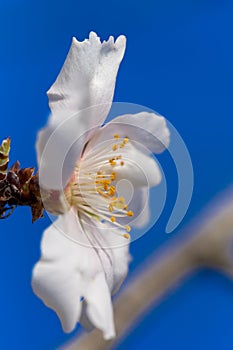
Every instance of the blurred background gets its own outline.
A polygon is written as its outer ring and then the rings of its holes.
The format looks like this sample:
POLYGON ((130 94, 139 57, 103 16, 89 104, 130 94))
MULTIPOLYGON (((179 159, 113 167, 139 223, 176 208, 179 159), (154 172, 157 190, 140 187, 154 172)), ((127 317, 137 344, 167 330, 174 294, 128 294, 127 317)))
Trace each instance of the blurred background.
MULTIPOLYGON (((177 129, 188 147, 194 167, 195 183, 192 201, 187 214, 177 230, 169 235, 165 235, 165 228, 176 198, 177 190, 177 177, 174 164, 167 153, 159 157, 167 178, 168 194, 165 210, 154 228, 131 246, 132 262, 130 266, 130 274, 155 250, 176 235, 177 231, 187 223, 218 193, 232 183, 233 174, 232 149, 233 73, 233 2, 229 0, 152 0, 136 1, 128 0, 108 1, 42 0, 38 1, 22 0, 0 0, 0 73, 1 138, 12 137, 11 163, 20 159, 22 166, 36 166, 35 142, 38 129, 44 125, 49 113, 46 92, 55 79, 63 63, 69 48, 72 35, 83 41, 93 29, 103 39, 125 33, 128 41, 126 53, 118 75, 114 101, 142 104, 165 116, 177 129)), ((167 350, 172 348, 181 350, 194 349, 229 350, 233 349, 233 284, 223 276, 205 269, 189 278, 180 288, 176 289, 156 308, 151 311, 119 346, 118 350, 133 349, 148 349, 167 350)), ((43 230, 51 223, 47 217, 32 225, 29 208, 18 208, 10 219, 1 221, 0 238, 0 349, 48 350, 55 349, 73 336, 62 333, 59 320, 54 312, 46 308, 32 292, 30 284, 32 267, 40 256, 40 241, 43 230)))

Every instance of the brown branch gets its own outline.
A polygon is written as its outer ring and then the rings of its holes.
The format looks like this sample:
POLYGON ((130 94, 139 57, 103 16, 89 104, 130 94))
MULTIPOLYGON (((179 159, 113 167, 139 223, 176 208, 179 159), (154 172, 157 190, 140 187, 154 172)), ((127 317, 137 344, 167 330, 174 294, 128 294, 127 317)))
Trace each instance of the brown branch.
POLYGON ((150 258, 134 275, 135 276, 119 296, 114 305, 117 337, 111 341, 104 341, 100 331, 95 330, 91 333, 76 338, 71 342, 62 347, 60 350, 103 350, 110 349, 123 339, 132 327, 134 327, 141 317, 148 311, 149 307, 153 307, 161 301, 161 298, 178 284, 182 282, 187 275, 199 268, 204 267, 208 267, 219 270, 228 275, 233 276, 233 259, 231 256, 231 251, 233 239, 233 194, 230 189, 224 198, 228 198, 227 202, 222 200, 217 200, 217 205, 212 205, 189 226, 182 233, 176 234, 176 238, 172 240, 150 258))

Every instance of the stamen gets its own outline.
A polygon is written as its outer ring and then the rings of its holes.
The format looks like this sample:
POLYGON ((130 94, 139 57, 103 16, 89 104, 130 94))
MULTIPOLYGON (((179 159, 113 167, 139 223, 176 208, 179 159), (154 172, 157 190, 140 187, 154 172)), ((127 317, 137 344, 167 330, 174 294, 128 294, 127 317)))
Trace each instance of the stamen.
POLYGON ((115 166, 117 164, 114 158, 110 159, 109 158, 109 162, 111 166, 115 166))
POLYGON ((111 184, 111 180, 108 180, 104 179, 102 180, 98 180, 94 183, 99 184, 106 184, 110 185, 111 184))
POLYGON ((131 230, 131 227, 128 225, 125 226, 125 227, 128 232, 132 231, 131 230))
POLYGON ((111 180, 114 181, 115 181, 116 175, 115 171, 114 173, 113 171, 111 175, 111 180))
MULTIPOLYGON (((117 165, 124 166, 125 162, 122 160, 122 156, 120 153, 120 149, 126 146, 129 141, 128 136, 121 140, 118 134, 114 134, 114 141, 111 143, 98 148, 89 152, 87 157, 84 155, 80 163, 76 165, 75 172, 75 180, 70 183, 71 189, 71 194, 67 199, 71 205, 76 207, 77 211, 88 217, 88 216, 96 219, 102 222, 110 222, 116 226, 129 232, 131 231, 131 227, 128 225, 124 225, 117 221, 119 218, 132 217, 134 214, 132 210, 128 210, 128 206, 125 202, 124 197, 118 197, 115 183, 117 176, 117 170, 113 171, 109 170, 109 165, 113 167, 117 165), (117 152, 114 156, 112 152, 117 152)), ((123 234, 119 231, 114 232, 128 239, 131 236, 127 233, 123 234)))
POLYGON ((104 190, 107 191, 108 191, 108 185, 106 184, 104 184, 104 190))
POLYGON ((111 185, 108 192, 109 196, 111 196, 112 197, 115 193, 116 191, 115 186, 111 185))
POLYGON ((107 194, 106 194, 99 188, 96 189, 99 194, 103 197, 107 199, 109 198, 107 194))
POLYGON ((112 150, 115 151, 118 149, 118 145, 116 144, 115 143, 112 147, 112 150))

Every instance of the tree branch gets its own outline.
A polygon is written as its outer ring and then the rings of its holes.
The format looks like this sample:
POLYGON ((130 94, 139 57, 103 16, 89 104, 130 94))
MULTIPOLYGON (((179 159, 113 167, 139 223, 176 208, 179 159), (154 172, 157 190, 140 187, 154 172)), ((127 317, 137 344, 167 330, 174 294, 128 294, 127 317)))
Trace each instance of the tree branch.
POLYGON ((101 331, 95 330, 91 333, 82 335, 64 346, 59 350, 105 350, 110 349, 126 336, 130 329, 145 315, 149 308, 153 307, 161 301, 162 297, 198 268, 207 267, 221 271, 231 277, 233 276, 233 260, 232 256, 233 228, 233 194, 231 189, 226 192, 224 197, 218 200, 197 217, 195 221, 182 232, 177 234, 173 240, 166 244, 135 272, 134 276, 114 303, 117 337, 110 341, 104 341, 101 331))

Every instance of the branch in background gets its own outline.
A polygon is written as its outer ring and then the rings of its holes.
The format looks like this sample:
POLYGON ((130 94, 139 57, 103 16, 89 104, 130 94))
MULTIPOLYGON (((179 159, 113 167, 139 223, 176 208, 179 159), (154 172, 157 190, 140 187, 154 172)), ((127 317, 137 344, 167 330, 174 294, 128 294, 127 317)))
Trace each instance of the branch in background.
POLYGON ((219 270, 229 276, 233 277, 233 260, 232 253, 233 231, 233 195, 232 190, 228 190, 224 198, 227 198, 227 201, 218 200, 206 210, 203 214, 198 216, 194 223, 175 236, 177 237, 168 243, 141 266, 140 271, 136 271, 132 280, 115 301, 115 318, 117 333, 117 337, 110 341, 104 341, 101 331, 95 330, 91 333, 83 335, 74 339, 59 350, 106 350, 116 346, 129 332, 152 307, 154 307, 161 301, 162 297, 179 284, 189 275, 199 268, 206 267, 219 270))

